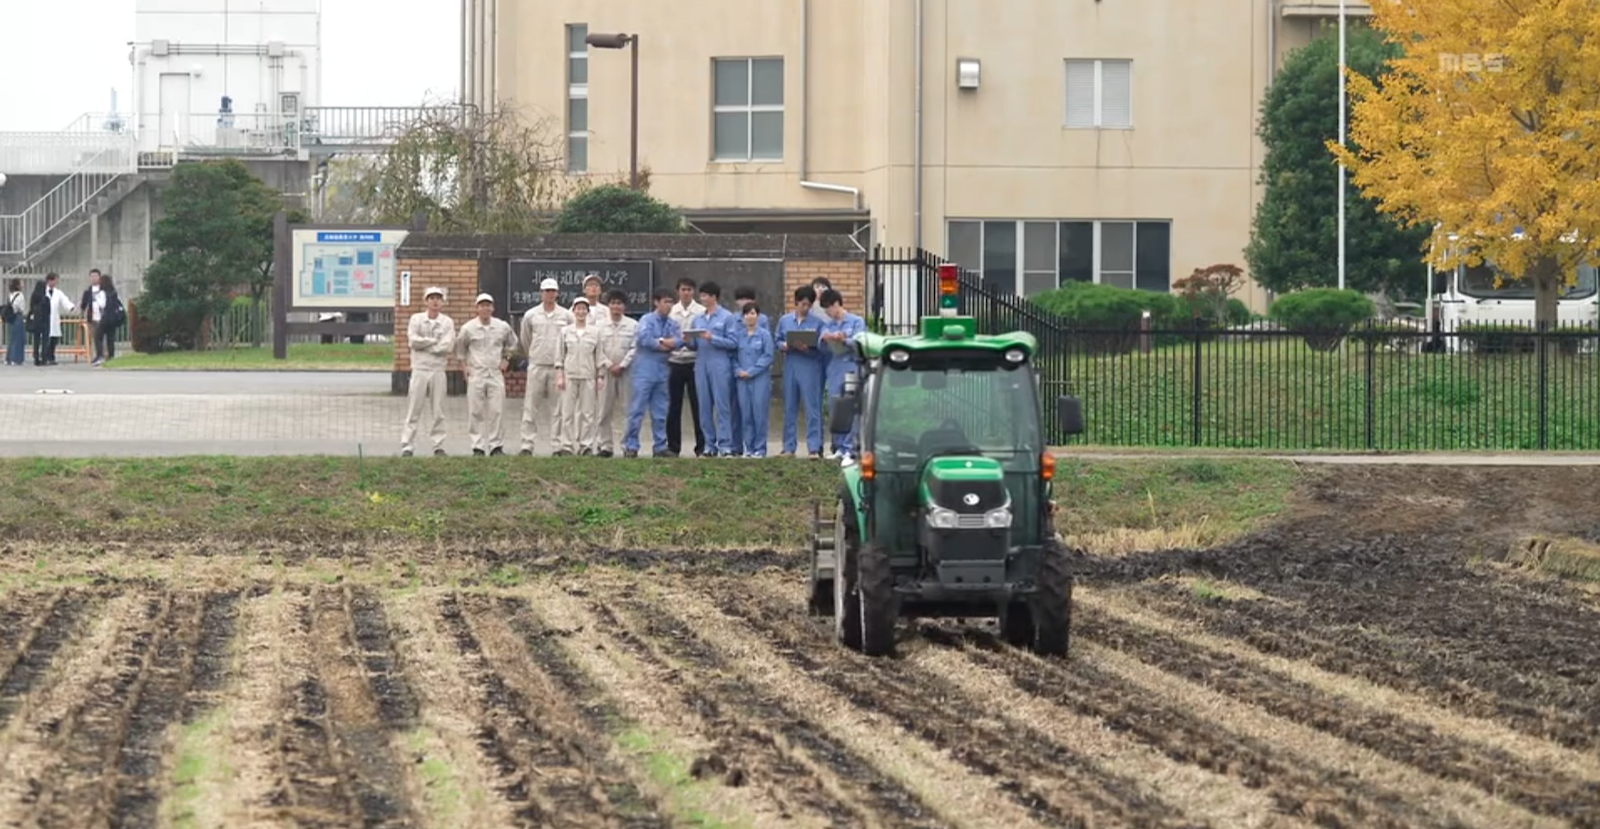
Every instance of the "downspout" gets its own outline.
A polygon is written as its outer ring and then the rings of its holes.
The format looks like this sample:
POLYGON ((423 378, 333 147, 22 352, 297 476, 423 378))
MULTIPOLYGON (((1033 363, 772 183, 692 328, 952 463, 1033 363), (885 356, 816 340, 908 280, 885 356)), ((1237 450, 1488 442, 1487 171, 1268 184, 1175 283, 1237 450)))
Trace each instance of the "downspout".
POLYGON ((1276 66, 1277 22, 1277 6, 1278 0, 1267 0, 1267 82, 1269 86, 1275 78, 1276 66))
POLYGON ((915 0, 915 25, 914 64, 915 80, 914 173, 914 202, 915 248, 920 251, 923 246, 924 163, 923 158, 924 137, 923 114, 924 36, 924 0, 915 0))
POLYGON ((800 44, 799 53, 802 115, 800 129, 799 172, 800 184, 803 188, 851 194, 854 200, 854 210, 861 210, 861 197, 859 188, 842 185, 817 182, 807 180, 808 158, 809 110, 809 79, 808 66, 810 15, 810 0, 800 0, 801 21, 800 44))

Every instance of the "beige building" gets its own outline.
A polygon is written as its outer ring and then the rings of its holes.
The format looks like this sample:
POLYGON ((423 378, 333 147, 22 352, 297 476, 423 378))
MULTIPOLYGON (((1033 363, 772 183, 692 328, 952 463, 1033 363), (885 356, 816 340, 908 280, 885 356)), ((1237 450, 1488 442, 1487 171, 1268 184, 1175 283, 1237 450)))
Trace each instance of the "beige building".
MULTIPOLYGON (((463 0, 463 90, 479 105, 508 101, 566 136, 571 173, 627 174, 630 157, 630 53, 584 45, 589 34, 638 34, 639 163, 649 168, 652 194, 680 207, 702 231, 853 231, 864 245, 921 246, 981 272, 987 284, 1029 295, 1071 278, 1160 290, 1195 268, 1223 261, 1243 265, 1263 149, 1254 134, 1259 101, 1281 56, 1335 22, 1339 0, 1237 0, 1203 3, 1168 0, 713 0, 683 3, 631 0, 463 0)), ((1259 309, 1265 297, 1251 286, 1242 298, 1259 309)), ((1351 15, 1368 15, 1366 4, 1349 3, 1351 15)))

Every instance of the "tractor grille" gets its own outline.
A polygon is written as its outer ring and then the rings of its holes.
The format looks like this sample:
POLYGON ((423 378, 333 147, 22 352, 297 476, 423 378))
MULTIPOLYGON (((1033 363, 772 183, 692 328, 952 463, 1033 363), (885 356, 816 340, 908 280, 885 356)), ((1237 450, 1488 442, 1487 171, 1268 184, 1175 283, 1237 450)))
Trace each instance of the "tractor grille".
POLYGON ((984 514, 980 513, 961 513, 957 515, 956 528, 963 530, 986 529, 986 523, 984 514))
MULTIPOLYGON (((935 480, 929 485, 934 504, 964 514, 973 514, 978 526, 982 526, 982 514, 1005 505, 1008 499, 1004 483, 1000 481, 953 481, 935 480), (969 496, 976 496, 976 503, 969 503, 969 496)), ((969 526, 964 522, 960 525, 964 528, 969 526)))

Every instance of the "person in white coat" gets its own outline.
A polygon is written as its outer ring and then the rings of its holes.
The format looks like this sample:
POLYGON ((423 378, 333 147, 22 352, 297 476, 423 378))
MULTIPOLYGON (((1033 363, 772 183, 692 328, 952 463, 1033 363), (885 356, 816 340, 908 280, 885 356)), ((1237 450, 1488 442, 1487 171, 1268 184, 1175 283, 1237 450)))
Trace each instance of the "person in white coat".
POLYGON ((35 296, 34 306, 30 311, 30 326, 36 333, 34 345, 34 365, 46 366, 56 365, 56 349, 62 336, 62 317, 78 308, 59 287, 58 273, 47 273, 42 292, 35 296))
POLYGON ((516 334, 508 323, 493 316, 494 300, 489 293, 480 293, 476 300, 477 315, 462 325, 457 335, 455 349, 467 378, 469 432, 473 455, 503 455, 503 415, 505 396, 504 374, 519 345, 516 334))
POLYGON ((563 395, 560 411, 564 423, 558 434, 557 457, 575 454, 592 455, 595 451, 595 429, 597 418, 597 390, 604 381, 606 365, 601 353, 601 337, 599 328, 589 323, 589 304, 586 297, 577 297, 571 309, 575 321, 561 332, 561 367, 557 376, 557 384, 563 395))
POLYGON ((631 405, 631 391, 632 379, 629 373, 638 348, 635 340, 639 322, 625 314, 627 293, 615 288, 607 295, 606 314, 598 311, 594 315, 599 323, 602 356, 607 367, 604 376, 604 383, 599 387, 596 445, 596 454, 601 457, 613 457, 616 445, 621 441, 626 415, 631 405))
POLYGON ((518 336, 528 363, 520 435, 520 455, 534 455, 536 440, 541 429, 548 430, 553 450, 558 450, 563 441, 561 433, 561 393, 556 384, 556 375, 559 369, 562 330, 573 322, 572 312, 556 303, 560 284, 554 279, 544 279, 541 284, 542 302, 524 312, 518 336))
POLYGON ((456 337, 455 323, 441 311, 445 292, 439 287, 429 287, 424 295, 425 309, 410 316, 407 331, 410 354, 410 371, 407 412, 401 435, 401 455, 407 457, 414 455, 414 442, 425 403, 428 409, 429 435, 435 456, 445 456, 443 444, 446 437, 444 403, 447 390, 446 370, 456 337))

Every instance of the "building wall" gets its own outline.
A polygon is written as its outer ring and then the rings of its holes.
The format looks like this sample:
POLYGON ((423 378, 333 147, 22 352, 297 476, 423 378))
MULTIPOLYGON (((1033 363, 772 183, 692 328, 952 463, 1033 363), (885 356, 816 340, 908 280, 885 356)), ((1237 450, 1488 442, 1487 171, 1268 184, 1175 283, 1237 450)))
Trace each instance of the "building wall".
MULTIPOLYGON (((1162 278, 1169 283, 1202 266, 1228 261, 1243 266, 1262 153, 1254 123, 1273 59, 1310 38, 1314 27, 1303 17, 1287 19, 1275 0, 1203 5, 1157 0, 1065 4, 1048 0, 923 0, 922 191, 919 207, 916 188, 915 2, 796 0, 756 4, 731 0, 698 0, 691 15, 678 6, 623 0, 598 6, 581 0, 545 0, 501 17, 496 35, 499 97, 546 122, 555 136, 574 132, 587 144, 587 172, 613 174, 627 171, 629 144, 629 53, 596 48, 581 53, 587 83, 571 83, 567 26, 582 25, 588 33, 640 32, 640 161, 650 167, 653 193, 686 209, 834 209, 851 207, 851 195, 803 188, 805 179, 859 188, 872 219, 874 241, 891 245, 918 245, 952 256, 949 221, 968 219, 1063 221, 1148 220, 1171 225, 1162 278), (782 158, 731 162, 713 159, 713 57, 783 57, 782 158), (1131 60, 1131 128, 1075 128, 1066 124, 1068 59, 1131 60), (957 58, 980 60, 982 81, 976 91, 956 88, 957 58), (582 99, 587 124, 568 119, 575 100, 582 99)), ((1252 288, 1241 298, 1261 308, 1266 297, 1252 288)), ((1063 258, 1058 246, 1040 261, 1063 258)))
POLYGON ((135 11, 135 40, 133 47, 134 120, 143 151, 187 145, 223 146, 282 141, 286 93, 297 93, 299 109, 320 105, 320 16, 318 0, 138 0, 135 11), (218 124, 222 97, 231 97, 232 124, 218 124))

